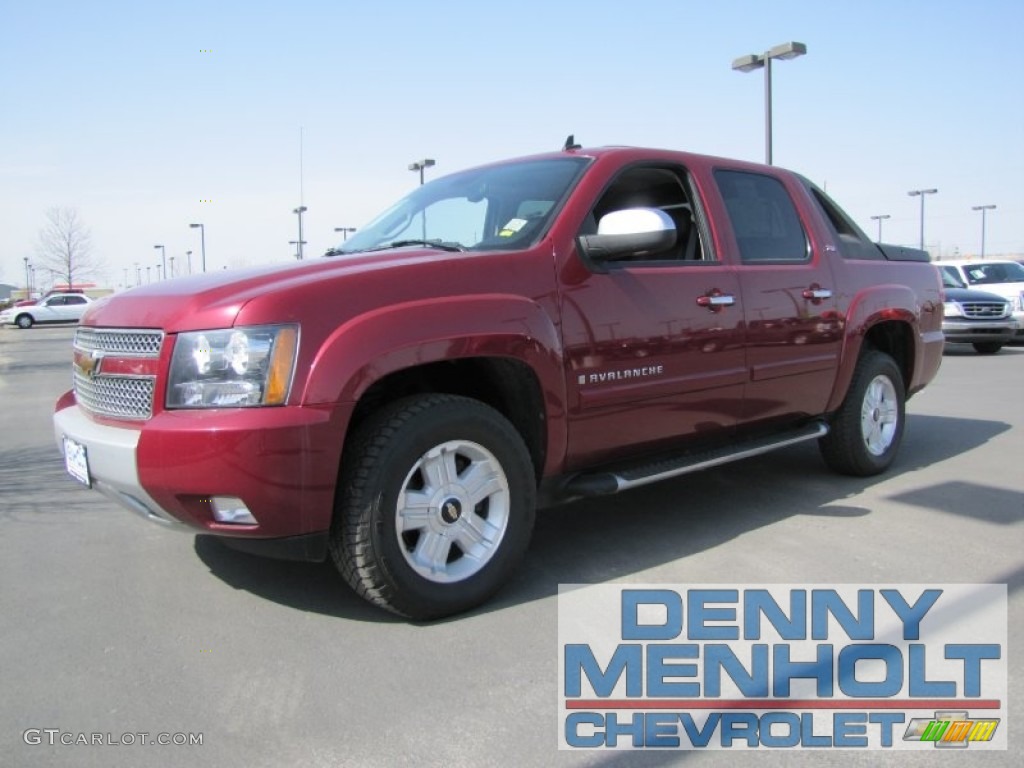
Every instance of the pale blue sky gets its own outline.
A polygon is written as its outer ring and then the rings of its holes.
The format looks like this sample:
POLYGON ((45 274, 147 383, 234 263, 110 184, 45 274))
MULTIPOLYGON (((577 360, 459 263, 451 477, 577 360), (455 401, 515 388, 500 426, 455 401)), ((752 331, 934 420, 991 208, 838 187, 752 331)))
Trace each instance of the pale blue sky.
POLYGON ((666 147, 761 161, 763 148, 763 75, 732 72, 731 60, 793 39, 807 44, 808 55, 774 66, 774 161, 822 183, 873 237, 872 214, 890 214, 882 232, 886 241, 917 244, 919 204, 906 190, 938 187, 926 204, 926 246, 946 257, 979 251, 982 220, 972 205, 997 204, 987 219, 987 253, 1024 253, 1024 69, 1018 64, 1024 5, 1020 0, 847 2, 523 1, 507 4, 455 0, 350 2, 66 2, 0 0, 0 280, 21 285, 47 207, 75 206, 92 229, 95 251, 107 261, 109 283, 123 283, 125 266, 157 264, 159 242, 182 264, 187 249, 198 265, 199 237, 189 222, 204 222, 211 268, 289 260, 297 233, 294 209, 299 203, 299 133, 303 127, 306 257, 317 256, 336 241, 334 226, 360 226, 417 182, 407 165, 426 156, 438 160, 428 178, 503 157, 557 149, 569 132, 586 146, 621 144, 666 147))

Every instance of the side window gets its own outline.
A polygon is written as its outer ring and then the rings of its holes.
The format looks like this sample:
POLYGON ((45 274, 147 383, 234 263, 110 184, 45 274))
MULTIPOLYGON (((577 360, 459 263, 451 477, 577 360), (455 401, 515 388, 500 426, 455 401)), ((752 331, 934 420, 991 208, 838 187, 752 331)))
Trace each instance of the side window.
POLYGON ((83 297, 79 296, 69 296, 65 298, 65 303, 68 305, 74 305, 83 304, 87 302, 83 297))
POLYGON ((640 207, 661 209, 672 219, 676 233, 675 244, 663 252, 645 255, 642 260, 626 259, 631 266, 648 263, 655 267, 666 262, 699 262, 712 260, 700 222, 701 212, 695 205, 686 180, 686 173, 682 168, 653 166, 639 166, 626 169, 617 176, 601 196, 585 221, 580 234, 595 234, 602 217, 614 211, 640 207))
POLYGON ((778 262, 804 262, 809 260, 809 244, 793 203, 781 182, 769 176, 746 172, 720 170, 715 172, 715 179, 724 200, 740 251, 741 260, 745 263, 778 262))

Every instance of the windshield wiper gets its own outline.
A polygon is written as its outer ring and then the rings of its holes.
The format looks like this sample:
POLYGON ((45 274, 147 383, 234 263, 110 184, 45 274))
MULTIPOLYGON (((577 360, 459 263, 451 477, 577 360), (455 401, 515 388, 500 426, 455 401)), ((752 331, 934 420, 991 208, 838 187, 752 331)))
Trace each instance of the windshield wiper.
POLYGON ((404 239, 395 241, 383 245, 368 249, 370 251, 377 251, 417 245, 453 252, 461 252, 467 249, 459 243, 446 241, 434 240, 412 239, 404 239))

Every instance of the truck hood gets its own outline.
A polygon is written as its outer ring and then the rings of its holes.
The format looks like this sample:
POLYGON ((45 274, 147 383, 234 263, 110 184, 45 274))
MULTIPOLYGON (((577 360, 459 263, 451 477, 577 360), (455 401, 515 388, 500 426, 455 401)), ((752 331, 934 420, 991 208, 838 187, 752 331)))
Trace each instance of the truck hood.
POLYGON ((336 302, 368 282, 379 283, 382 274, 419 264, 476 259, 480 254, 447 252, 430 249, 399 249, 393 251, 355 254, 338 258, 311 260, 307 262, 209 273, 173 279, 138 287, 94 302, 82 319, 81 325, 96 327, 121 327, 161 329, 169 333, 222 328, 255 322, 287 322, 296 319, 302 308, 295 304, 315 295, 322 300, 325 286, 333 286, 329 292, 336 302), (273 318, 240 317, 243 309, 254 302, 274 305, 273 318))

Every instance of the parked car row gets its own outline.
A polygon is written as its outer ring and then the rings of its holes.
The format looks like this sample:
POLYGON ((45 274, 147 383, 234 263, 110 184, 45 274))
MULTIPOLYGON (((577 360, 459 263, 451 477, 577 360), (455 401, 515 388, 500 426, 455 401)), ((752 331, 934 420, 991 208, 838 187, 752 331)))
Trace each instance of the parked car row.
POLYGON ((0 312, 0 325, 14 325, 26 330, 36 324, 77 323, 93 301, 81 293, 54 293, 34 303, 21 303, 0 312))

